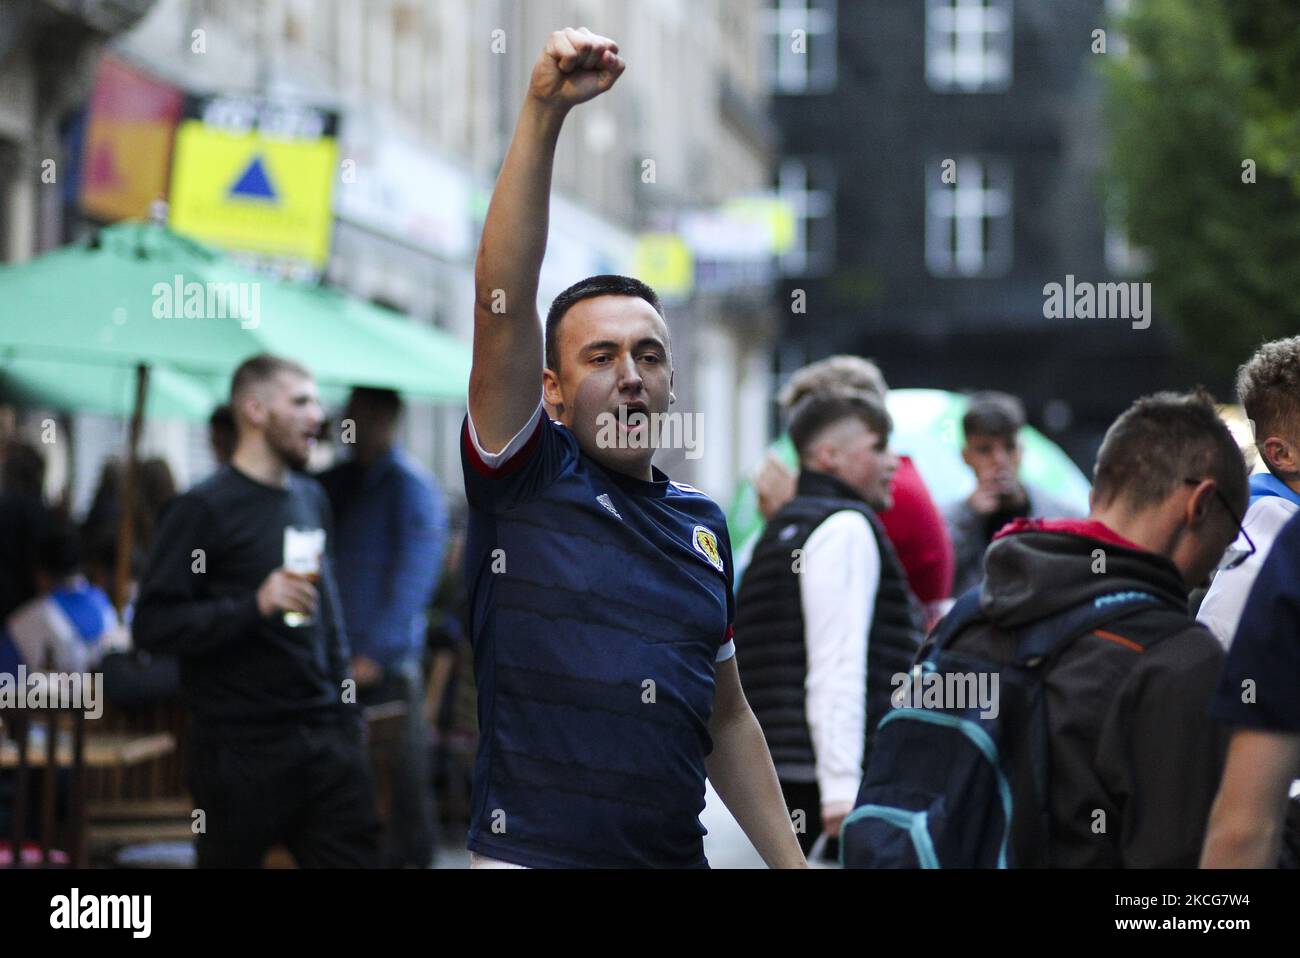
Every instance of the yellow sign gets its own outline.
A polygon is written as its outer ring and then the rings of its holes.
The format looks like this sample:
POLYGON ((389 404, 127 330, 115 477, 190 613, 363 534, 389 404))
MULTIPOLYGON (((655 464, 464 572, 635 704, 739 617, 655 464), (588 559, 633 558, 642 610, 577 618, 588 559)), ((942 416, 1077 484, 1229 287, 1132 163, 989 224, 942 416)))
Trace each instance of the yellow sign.
POLYGON ((242 132, 223 129, 194 118, 183 121, 177 130, 169 211, 170 223, 175 230, 225 248, 246 251, 323 266, 328 255, 332 220, 332 196, 338 148, 334 138, 280 138, 252 130, 242 132))
POLYGON ((724 208, 728 214, 751 224, 757 229, 762 230, 771 239, 771 253, 782 255, 790 251, 794 243, 796 222, 793 210, 789 202, 772 196, 747 196, 734 199, 726 203, 724 208))
POLYGON ((663 301, 678 301, 687 299, 693 290, 694 280, 694 261, 690 248, 680 235, 669 233, 647 233, 638 237, 634 253, 634 275, 655 290, 663 301))

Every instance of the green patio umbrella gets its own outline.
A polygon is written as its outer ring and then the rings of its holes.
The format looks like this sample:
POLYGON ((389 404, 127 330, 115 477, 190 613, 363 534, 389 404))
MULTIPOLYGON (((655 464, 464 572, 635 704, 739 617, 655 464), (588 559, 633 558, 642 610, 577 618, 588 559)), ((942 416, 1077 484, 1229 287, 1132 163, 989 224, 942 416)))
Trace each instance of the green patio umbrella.
MULTIPOLYGON (((307 289, 242 269, 216 251, 154 223, 127 222, 101 229, 91 240, 47 253, 30 262, 0 267, 0 366, 17 370, 10 380, 18 392, 39 393, 42 401, 72 409, 82 402, 114 403, 112 370, 134 370, 135 382, 123 494, 132 502, 138 440, 147 404, 151 371, 167 393, 184 392, 192 403, 203 383, 224 383, 239 363, 258 352, 272 352, 301 361, 324 386, 366 385, 400 390, 415 399, 460 400, 468 390, 469 345, 335 292, 307 289), (40 361, 99 370, 63 380, 29 364, 40 361), (196 389, 182 388, 173 373, 197 379, 196 389)), ((119 541, 119 577, 125 570, 131 527, 124 513, 119 541)), ((116 597, 122 602, 126 582, 120 577, 116 597)))
POLYGON ((263 309, 265 328, 259 330, 268 351, 293 356, 313 370, 322 383, 337 385, 363 385, 395 389, 412 398, 435 402, 464 402, 467 394, 472 352, 469 344, 433 327, 405 319, 400 314, 330 288, 282 284, 271 290, 271 310, 263 309), (308 344, 299 344, 303 316, 316 333, 308 344), (338 364, 342 373, 332 372, 338 364))
MULTIPOLYGON (((133 414, 136 374, 135 369, 42 359, 0 358, 0 398, 22 405, 39 406, 68 411, 90 412, 127 418, 133 414)), ((143 414, 152 419, 171 419, 198 422, 206 420, 215 406, 224 401, 223 391, 213 382, 155 364, 143 414)))
POLYGON ((306 365, 322 384, 363 385, 397 389, 412 398, 456 402, 464 397, 468 383, 470 345, 340 293, 279 281, 239 267, 214 250, 156 224, 131 222, 104 228, 91 241, 51 252, 32 261, 0 268, 0 357, 55 360, 122 367, 163 364, 179 372, 224 379, 247 357, 263 351, 289 356, 306 365))

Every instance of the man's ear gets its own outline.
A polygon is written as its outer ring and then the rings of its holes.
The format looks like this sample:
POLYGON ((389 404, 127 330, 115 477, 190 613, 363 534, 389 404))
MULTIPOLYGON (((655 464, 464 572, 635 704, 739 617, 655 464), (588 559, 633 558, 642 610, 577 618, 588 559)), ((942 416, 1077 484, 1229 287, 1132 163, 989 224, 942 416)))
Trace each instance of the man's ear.
POLYGON ((1300 463, 1297 459, 1296 451, 1289 443, 1277 436, 1270 436, 1257 445, 1267 464, 1280 473, 1293 474, 1300 472, 1300 463))
POLYGON ((974 469, 974 465, 972 459, 969 449, 969 445, 963 443, 961 450, 961 456, 964 463, 970 468, 974 469))
POLYGON ((813 444, 807 462, 817 471, 829 473, 834 469, 837 460, 836 449, 833 443, 822 439, 813 444))
POLYGON ((241 415, 247 421, 256 427, 261 428, 265 423, 264 406, 258 391, 256 388, 246 391, 233 406, 232 411, 237 417, 241 415))
POLYGON ((1211 510, 1217 485, 1214 479, 1205 479, 1193 488, 1191 494, 1187 500, 1184 512, 1187 526, 1194 527, 1204 523, 1211 510))
POLYGON ((563 396, 557 374, 549 368, 543 368, 543 401, 556 410, 557 414, 562 414, 564 410, 563 396))

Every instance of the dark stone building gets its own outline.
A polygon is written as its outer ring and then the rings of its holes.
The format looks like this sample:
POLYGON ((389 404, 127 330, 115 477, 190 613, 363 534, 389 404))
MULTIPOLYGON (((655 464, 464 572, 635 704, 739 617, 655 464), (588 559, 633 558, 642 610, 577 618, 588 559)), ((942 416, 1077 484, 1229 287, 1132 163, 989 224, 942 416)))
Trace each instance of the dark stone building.
POLYGON ((1090 318, 1045 317, 1046 284, 1141 282, 1140 261, 1122 242, 1122 211, 1105 193, 1102 58, 1123 55, 1123 37, 1107 23, 1115 3, 1096 0, 772 0, 764 17, 772 42, 773 107, 782 142, 779 186, 800 212, 798 247, 786 260, 784 349, 777 361, 780 374, 830 352, 849 351, 877 359, 891 385, 970 390, 996 387, 1022 396, 1032 422, 1059 441, 1086 470, 1108 423, 1141 393, 1205 382, 1223 400, 1231 399, 1230 384, 1211 380, 1177 357, 1175 341, 1157 308, 1144 317, 1115 297, 1108 305, 1124 315, 1090 318), (806 314, 789 310, 799 289, 806 292, 806 314))

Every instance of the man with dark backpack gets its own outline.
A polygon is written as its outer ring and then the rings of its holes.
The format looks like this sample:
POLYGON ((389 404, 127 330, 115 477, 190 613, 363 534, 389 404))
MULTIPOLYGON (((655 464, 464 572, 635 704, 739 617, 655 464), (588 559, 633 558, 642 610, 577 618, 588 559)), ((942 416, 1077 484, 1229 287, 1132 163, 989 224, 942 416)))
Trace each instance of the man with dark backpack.
POLYGON ((1086 520, 1019 519, 999 532, 987 553, 985 582, 964 595, 928 640, 910 674, 896 677, 895 707, 879 726, 858 800, 842 831, 843 860, 850 867, 1195 867, 1222 766, 1226 738, 1207 713, 1224 654, 1214 637, 1187 614, 1187 590, 1205 581, 1236 534, 1247 497, 1245 461, 1207 394, 1162 393, 1139 400, 1110 427, 1097 457, 1091 513, 1086 520))

